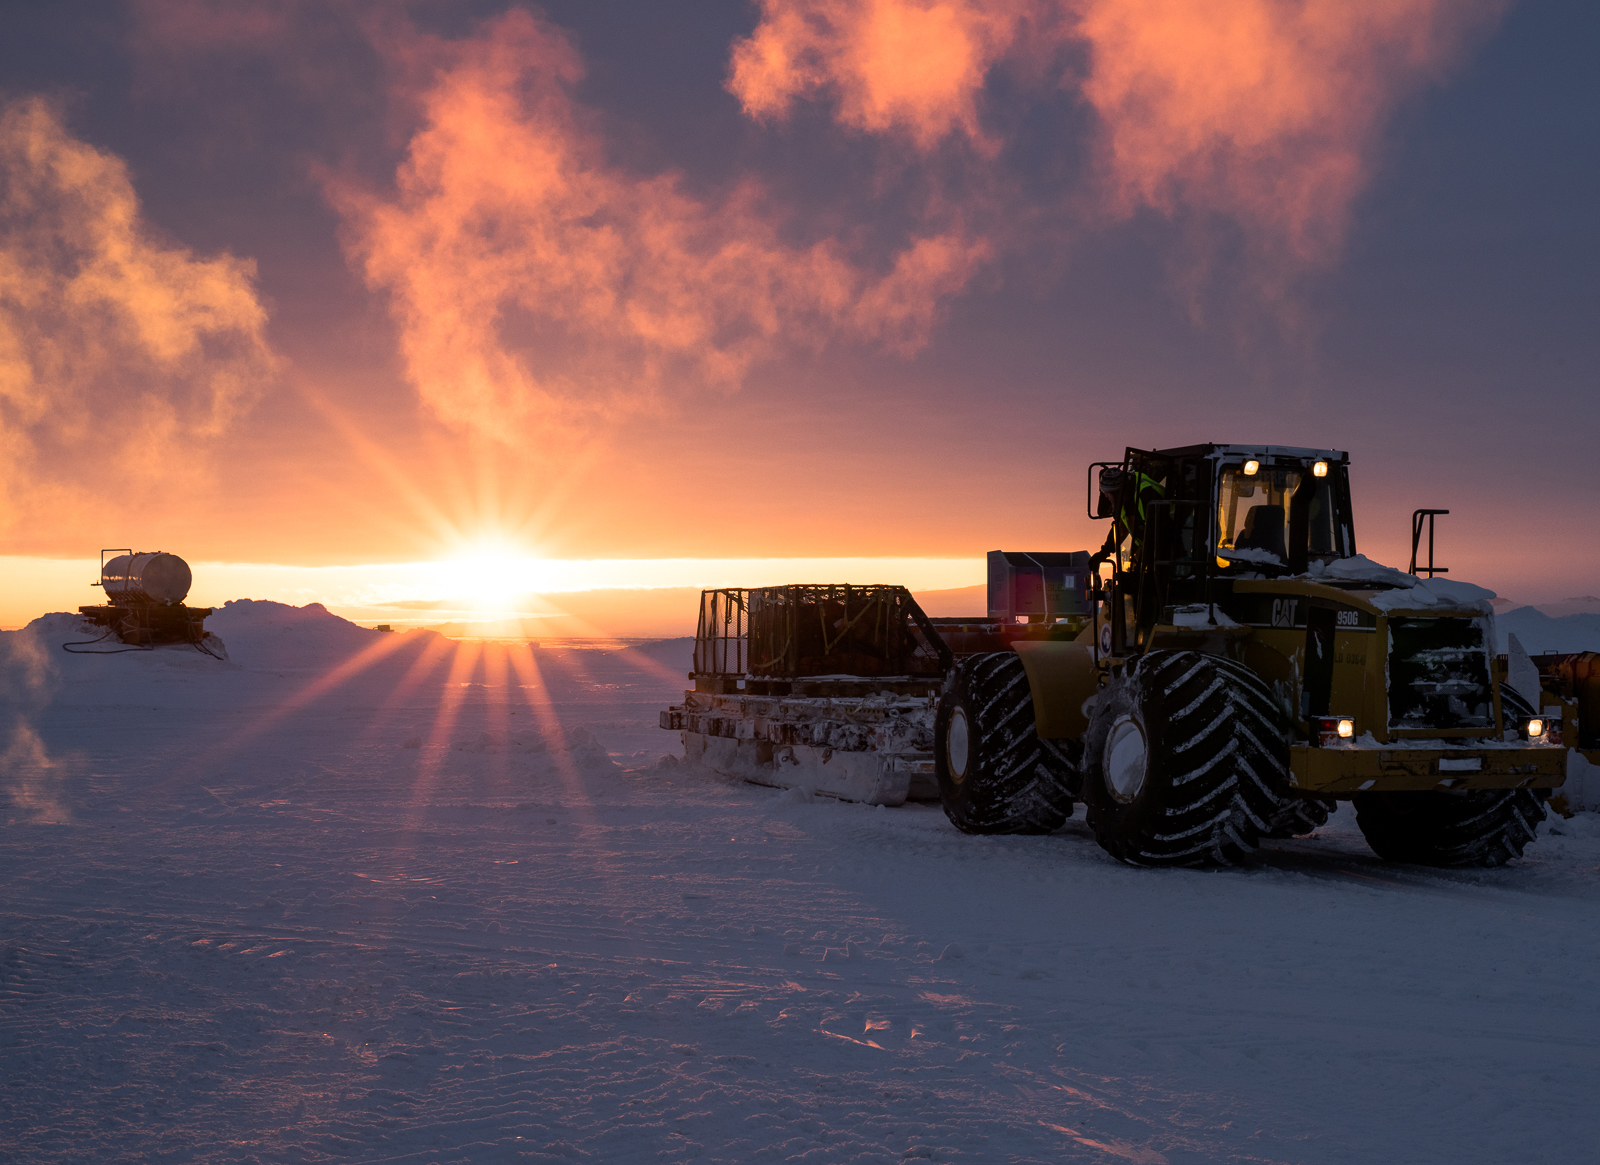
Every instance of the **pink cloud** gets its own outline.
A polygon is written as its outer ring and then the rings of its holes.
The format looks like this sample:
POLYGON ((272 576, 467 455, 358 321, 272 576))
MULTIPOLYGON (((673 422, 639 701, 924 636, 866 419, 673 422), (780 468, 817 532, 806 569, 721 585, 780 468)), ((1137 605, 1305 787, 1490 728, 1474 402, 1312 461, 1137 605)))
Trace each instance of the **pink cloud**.
POLYGON ((142 220, 139 202, 122 160, 71 136, 53 105, 36 97, 0 107, 0 512, 0 522, 19 522, 26 517, 58 527, 72 508, 132 501, 161 485, 195 481, 210 442, 235 423, 271 382, 276 363, 264 337, 267 315, 254 289, 254 263, 227 255, 204 258, 159 237, 142 220))
POLYGON ((784 117, 800 99, 829 100, 841 126, 902 137, 924 152, 959 137, 992 154, 998 145, 983 124, 984 87, 998 69, 1038 83, 1041 62, 1087 52, 1086 69, 1056 67, 1052 83, 1070 88, 1092 108, 1100 122, 1096 185, 1104 208, 1119 217, 1148 207, 1168 216, 1217 216, 1237 223, 1260 262, 1285 272, 1325 264, 1334 259, 1345 236, 1352 204, 1372 178, 1379 137, 1401 100, 1445 71, 1506 7, 1506 0, 1236 0, 1203 6, 1188 0, 868 0, 761 0, 761 22, 732 48, 729 86, 748 114, 763 121, 784 117))
POLYGON ((909 0, 760 0, 762 19, 754 33, 733 43, 728 86, 750 116, 763 120, 786 116, 796 99, 833 95, 840 123, 868 132, 905 134, 923 149, 952 134, 960 134, 989 152, 993 145, 979 125, 979 99, 989 71, 1004 57, 1016 50, 1023 33, 1050 26, 1054 6, 1035 0, 946 0, 934 3, 909 0))
POLYGON ((402 76, 398 96, 417 109, 417 123, 391 192, 376 192, 350 180, 330 177, 325 187, 345 221, 347 253, 372 288, 388 296, 409 381, 443 419, 501 438, 558 433, 620 410, 635 408, 682 384, 736 384, 752 365, 796 343, 814 345, 842 336, 908 352, 923 344, 944 300, 961 289, 991 251, 955 214, 913 233, 898 253, 872 264, 832 237, 801 245, 782 236, 785 212, 758 183, 745 182, 715 198, 692 195, 676 174, 637 175, 612 163, 595 117, 572 96, 584 66, 563 33, 516 9, 457 42, 402 29, 380 37, 380 48, 402 76))
POLYGON ((1244 226, 1254 245, 1290 267, 1329 263, 1343 242, 1353 202, 1371 180, 1380 133, 1401 100, 1457 60, 1472 35, 1489 25, 1505 6, 1500 0, 1390 0, 1362 5, 1333 0, 1241 0, 1204 11, 1182 0, 1155 0, 1137 5, 1120 0, 1098 0, 1085 6, 1079 31, 1091 48, 1091 69, 1082 91, 1102 119, 1105 177, 1112 204, 1123 214, 1145 205, 1173 215, 1185 208, 1230 217, 1244 226))

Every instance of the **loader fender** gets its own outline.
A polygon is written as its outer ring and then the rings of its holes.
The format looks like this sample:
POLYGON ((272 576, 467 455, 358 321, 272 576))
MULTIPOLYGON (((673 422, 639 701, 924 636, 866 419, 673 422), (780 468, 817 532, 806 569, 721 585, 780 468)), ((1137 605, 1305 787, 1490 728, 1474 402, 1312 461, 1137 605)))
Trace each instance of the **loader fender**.
POLYGON ((1091 645, 1085 643, 1049 641, 1017 641, 1012 646, 1023 662, 1031 690, 1038 736, 1044 739, 1081 739, 1088 728, 1088 719, 1083 710, 1084 703, 1097 692, 1098 676, 1091 645))

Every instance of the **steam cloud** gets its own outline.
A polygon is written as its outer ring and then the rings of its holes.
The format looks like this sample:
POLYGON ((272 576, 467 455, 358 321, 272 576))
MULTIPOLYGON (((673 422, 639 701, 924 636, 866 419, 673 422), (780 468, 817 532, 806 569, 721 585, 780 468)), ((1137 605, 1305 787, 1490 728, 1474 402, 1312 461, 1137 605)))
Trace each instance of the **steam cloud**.
POLYGON ((1287 270, 1324 264, 1336 256, 1353 201, 1371 178, 1376 137, 1399 101, 1421 83, 1437 77, 1506 7, 1504 0, 1237 0, 1204 6, 1188 0, 868 0, 761 0, 762 22, 733 48, 729 87, 753 118, 782 118, 799 99, 832 98, 839 123, 862 131, 899 134, 926 151, 954 134, 990 153, 995 146, 982 127, 984 87, 999 66, 1076 90, 1099 117, 1103 204, 1119 217, 1147 207, 1176 218, 1191 212, 1234 220, 1259 259, 1287 270), (1066 66, 1074 49, 1088 54, 1086 72, 1066 66))
POLYGON ((683 375, 700 382, 732 384, 781 341, 817 342, 840 333, 905 351, 921 346, 944 298, 959 290, 989 254, 989 245, 955 219, 911 237, 885 264, 869 267, 831 238, 801 246, 780 238, 781 217, 758 184, 747 181, 720 198, 697 198, 672 173, 641 178, 608 162, 602 132, 570 92, 582 75, 582 64, 564 35, 517 9, 488 24, 470 40, 449 41, 409 31, 384 46, 389 57, 423 80, 404 87, 421 114, 391 197, 331 178, 328 194, 346 220, 348 250, 370 287, 388 292, 409 380, 443 418, 503 439, 561 430, 649 399, 683 375))
POLYGON ((50 103, 30 98, 0 107, 0 527, 50 513, 46 528, 59 528, 66 509, 84 501, 81 490, 98 486, 101 499, 135 496, 141 487, 195 463, 195 442, 221 434, 263 390, 275 365, 262 334, 267 317, 253 289, 254 264, 228 256, 204 259, 158 240, 141 221, 139 203, 122 161, 70 136, 50 103))
MULTIPOLYGON (((1009 93, 1048 99, 1064 94, 1094 114, 1096 141, 1080 188, 1060 191, 1057 219, 1081 226, 1153 211, 1180 223, 1200 256, 1214 237, 1237 243, 1256 290, 1279 304, 1296 278, 1337 259, 1354 202, 1372 178, 1380 135, 1401 100, 1445 71, 1505 8, 1507 0, 1242 0, 1203 6, 1186 0, 759 0, 759 25, 731 46, 727 86, 753 120, 776 123, 802 102, 826 102, 839 126, 895 143, 898 154, 923 160, 934 196, 902 215, 913 226, 893 253, 869 254, 841 237, 805 242, 790 209, 753 179, 714 195, 693 192, 677 174, 638 175, 613 161, 599 118, 573 97, 584 66, 564 33, 516 8, 459 40, 424 34, 381 5, 347 4, 332 19, 358 22, 393 76, 391 118, 409 134, 405 159, 388 190, 346 175, 323 174, 324 190, 342 218, 345 253, 370 288, 387 296, 408 381, 446 422, 504 440, 563 434, 694 384, 732 384, 791 344, 818 346, 840 337, 910 353, 923 345, 944 304, 1003 250, 1038 244, 1019 224, 1049 218, 999 178, 1009 134, 992 95, 1000 78, 1009 93)), ((148 23, 205 46, 258 42, 290 69, 288 41, 319 8, 298 3, 237 8, 205 0, 139 0, 148 23)))
POLYGON ((1024 27, 1056 34, 1053 6, 1033 0, 958 0, 934 4, 898 0, 761 0, 762 20, 756 31, 733 46, 729 87, 752 117, 764 120, 786 116, 796 99, 835 93, 840 123, 868 132, 902 132, 927 150, 951 133, 959 133, 988 149, 992 144, 979 126, 978 100, 991 67, 1015 49, 1024 27))
POLYGON ((1497 0, 1392 0, 1354 5, 1339 0, 1239 0, 1210 11, 1176 0, 1135 5, 1121 0, 1102 0, 1085 9, 1081 31, 1092 47, 1093 67, 1082 89, 1105 123, 1104 145, 1114 205, 1125 214, 1143 204, 1172 215, 1184 206, 1233 218, 1243 226, 1256 249, 1284 265, 1318 265, 1332 260, 1344 240, 1351 205, 1370 180, 1378 135, 1400 99, 1455 61, 1471 35, 1487 26, 1505 5, 1497 0))

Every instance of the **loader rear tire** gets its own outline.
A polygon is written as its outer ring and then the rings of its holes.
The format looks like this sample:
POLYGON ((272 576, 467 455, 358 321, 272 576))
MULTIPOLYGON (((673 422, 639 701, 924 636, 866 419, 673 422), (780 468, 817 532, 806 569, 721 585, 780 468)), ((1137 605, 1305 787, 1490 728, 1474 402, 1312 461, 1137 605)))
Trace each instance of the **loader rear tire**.
POLYGON ((1534 790, 1472 790, 1457 792, 1405 792, 1357 794, 1354 800, 1358 825, 1371 848, 1386 861, 1438 867, 1498 867, 1520 856, 1546 814, 1544 803, 1534 790))
POLYGON ((1288 739, 1285 718, 1268 688, 1250 670, 1231 660, 1185 651, 1153 651, 1140 658, 1103 692, 1086 736, 1083 792, 1089 822, 1101 847, 1120 860, 1144 866, 1186 866, 1231 865, 1245 859, 1281 818, 1287 806, 1288 739))
POLYGON ((958 829, 973 834, 1043 834, 1059 828, 1073 812, 1069 787, 1077 751, 1073 742, 1041 739, 1037 734, 1031 688, 1020 656, 1009 651, 974 655, 961 663, 940 703, 935 724, 935 769, 945 813, 958 829))

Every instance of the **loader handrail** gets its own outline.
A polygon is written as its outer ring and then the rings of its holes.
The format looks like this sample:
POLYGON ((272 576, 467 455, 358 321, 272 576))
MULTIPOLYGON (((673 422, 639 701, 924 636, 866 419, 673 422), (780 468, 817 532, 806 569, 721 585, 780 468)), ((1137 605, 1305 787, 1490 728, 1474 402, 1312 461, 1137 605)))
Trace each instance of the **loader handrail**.
POLYGON ((1436 516, 1450 514, 1448 509, 1417 509, 1412 516, 1412 550, 1409 573, 1415 575, 1425 572, 1430 578, 1437 574, 1448 573, 1448 568, 1434 566, 1434 525, 1436 516), (1424 516, 1427 521, 1428 543, 1428 561, 1426 566, 1419 569, 1417 560, 1424 516))

